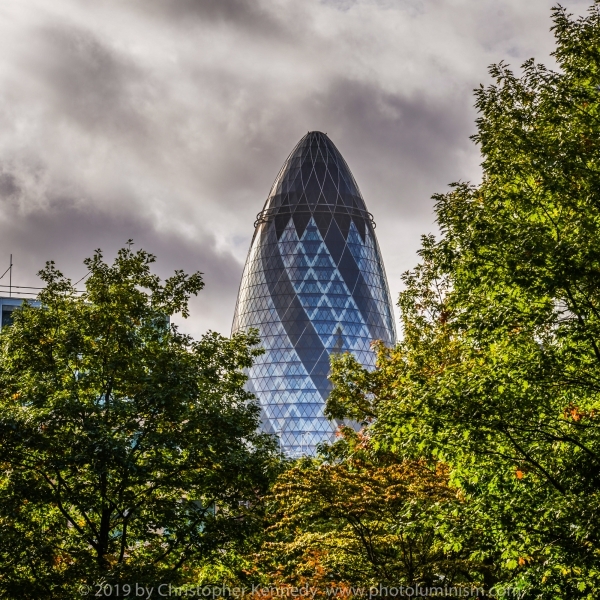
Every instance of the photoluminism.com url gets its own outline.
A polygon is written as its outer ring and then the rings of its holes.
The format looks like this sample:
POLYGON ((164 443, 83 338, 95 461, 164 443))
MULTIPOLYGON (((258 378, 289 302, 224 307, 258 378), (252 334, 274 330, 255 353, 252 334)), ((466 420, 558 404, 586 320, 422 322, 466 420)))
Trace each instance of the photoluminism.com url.
POLYGON ((124 583, 116 584, 103 583, 91 585, 81 585, 78 590, 82 596, 92 598, 142 598, 146 600, 153 598, 203 598, 207 600, 237 600, 243 598, 250 600, 273 600, 295 598, 302 600, 322 600, 326 598, 332 600, 362 598, 373 600, 380 600, 394 598, 472 598, 473 600, 487 598, 521 598, 524 593, 515 588, 499 586, 488 589, 478 587, 402 585, 393 586, 383 585, 368 587, 315 587, 273 586, 255 585, 248 587, 231 587, 224 585, 193 585, 175 586, 171 584, 155 584, 124 583))

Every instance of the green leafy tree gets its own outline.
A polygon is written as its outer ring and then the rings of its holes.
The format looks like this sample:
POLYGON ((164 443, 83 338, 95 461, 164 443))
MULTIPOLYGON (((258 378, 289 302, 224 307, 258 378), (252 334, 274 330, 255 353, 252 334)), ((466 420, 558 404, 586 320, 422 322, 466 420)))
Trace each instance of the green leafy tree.
POLYGON ((474 137, 483 155, 483 181, 478 187, 457 182, 450 193, 434 197, 441 237, 424 237, 419 267, 404 276, 405 290, 400 297, 404 338, 394 350, 379 348, 379 368, 369 374, 348 356, 336 361, 334 379, 337 386, 329 402, 329 415, 375 422, 369 428, 374 444, 406 458, 441 460, 451 466, 451 483, 465 493, 464 519, 482 532, 481 556, 501 568, 497 583, 519 587, 526 598, 594 598, 600 586, 600 278, 600 8, 595 2, 585 17, 573 20, 561 6, 553 10, 557 73, 529 60, 518 78, 503 62, 490 70, 497 83, 477 91, 478 132, 474 137))
POLYGON ((152 255, 125 247, 110 266, 99 251, 84 263, 90 271, 82 294, 50 263, 39 273, 46 286, 39 296, 41 309, 26 305, 14 312, 14 324, 0 334, 0 595, 4 598, 77 598, 79 585, 130 583, 154 584, 192 580, 202 565, 212 564, 255 531, 254 507, 268 488, 278 461, 271 438, 257 432, 258 408, 244 388, 243 369, 251 365, 258 340, 252 332, 227 339, 211 331, 196 342, 168 322, 171 314, 188 316, 187 299, 204 287, 199 273, 188 276, 179 271, 162 283, 151 271, 152 255))
POLYGON ((444 465, 429 466, 422 461, 400 461, 394 453, 374 451, 368 436, 344 426, 341 431, 342 438, 331 445, 323 445, 318 456, 297 461, 279 477, 266 501, 269 508, 269 522, 264 543, 255 563, 265 585, 308 587, 318 590, 319 597, 360 597, 371 587, 380 588, 407 586, 469 588, 483 580, 486 566, 471 560, 470 551, 464 543, 469 535, 475 543, 474 531, 458 536, 454 530, 458 524, 462 502, 456 491, 448 487, 448 472, 444 465))

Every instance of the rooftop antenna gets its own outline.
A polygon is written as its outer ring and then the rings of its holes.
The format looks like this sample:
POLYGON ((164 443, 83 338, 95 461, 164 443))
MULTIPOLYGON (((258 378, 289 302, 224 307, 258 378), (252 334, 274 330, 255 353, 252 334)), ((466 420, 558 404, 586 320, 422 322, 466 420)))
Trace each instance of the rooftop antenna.
POLYGON ((9 276, 9 297, 12 297, 12 266, 13 268, 12 254, 10 254, 9 276))

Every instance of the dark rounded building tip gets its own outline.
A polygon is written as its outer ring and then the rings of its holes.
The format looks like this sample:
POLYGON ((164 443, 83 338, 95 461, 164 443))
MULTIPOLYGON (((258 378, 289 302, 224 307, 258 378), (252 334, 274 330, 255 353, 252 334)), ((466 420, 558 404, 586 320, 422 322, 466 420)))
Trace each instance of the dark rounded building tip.
POLYGON ((285 161, 255 222, 255 231, 241 282, 232 331, 256 327, 260 331, 265 352, 249 370, 249 388, 257 397, 262 410, 263 430, 279 435, 283 450, 291 456, 314 453, 317 443, 334 439, 338 425, 324 417, 325 401, 331 389, 328 378, 330 357, 332 353, 351 352, 365 367, 374 368, 375 356, 370 347, 372 341, 381 340, 390 345, 396 340, 390 295, 372 218, 351 172, 340 152, 326 134, 315 130, 302 138, 285 161))

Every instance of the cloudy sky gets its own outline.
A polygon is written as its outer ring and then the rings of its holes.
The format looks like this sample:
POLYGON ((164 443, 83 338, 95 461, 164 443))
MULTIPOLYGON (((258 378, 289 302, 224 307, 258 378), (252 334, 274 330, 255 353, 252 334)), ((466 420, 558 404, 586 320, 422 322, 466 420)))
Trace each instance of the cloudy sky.
MULTIPOLYGON (((176 268, 203 271, 207 287, 192 304, 192 316, 182 327, 197 336, 208 329, 229 333, 239 283, 256 216, 284 159, 307 130, 326 131, 347 160, 374 215, 393 297, 400 291, 400 273, 416 264, 420 234, 436 231, 430 197, 455 180, 479 180, 479 155, 469 137, 474 131, 473 88, 488 81, 487 65, 504 59, 516 68, 531 55, 552 66, 551 0, 93 0, 0 0, 0 274, 13 253, 15 266, 13 284, 37 285, 36 273, 49 258, 75 280, 86 274, 81 260, 100 246, 110 258, 129 238, 158 256, 157 269, 163 277, 176 268)), ((565 0, 561 3, 577 14, 584 13, 592 0, 565 0)))

